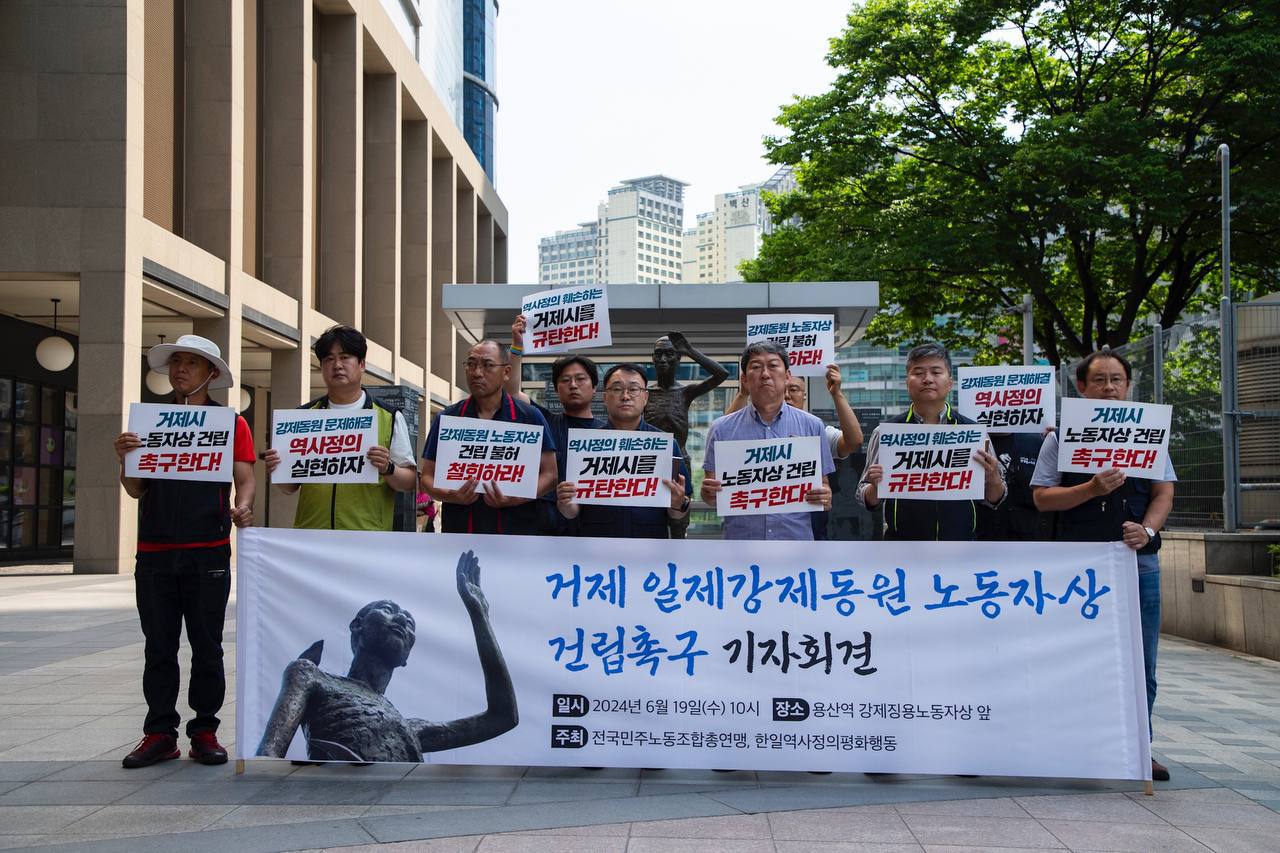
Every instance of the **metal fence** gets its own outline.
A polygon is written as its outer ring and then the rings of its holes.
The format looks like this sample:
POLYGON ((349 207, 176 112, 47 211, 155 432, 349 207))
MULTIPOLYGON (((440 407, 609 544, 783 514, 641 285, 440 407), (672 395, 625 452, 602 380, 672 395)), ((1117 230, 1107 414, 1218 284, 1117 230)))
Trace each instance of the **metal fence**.
MULTIPOLYGON (((1280 522, 1280 301, 1257 301, 1229 306, 1226 311, 1195 318, 1166 330, 1156 325, 1151 334, 1114 349, 1131 363, 1133 370, 1131 400, 1170 404, 1173 408, 1170 454, 1178 479, 1169 525, 1186 528, 1230 530, 1280 522)), ((1061 366, 1058 381, 1062 396, 1078 397, 1074 374, 1078 360, 1061 366)))

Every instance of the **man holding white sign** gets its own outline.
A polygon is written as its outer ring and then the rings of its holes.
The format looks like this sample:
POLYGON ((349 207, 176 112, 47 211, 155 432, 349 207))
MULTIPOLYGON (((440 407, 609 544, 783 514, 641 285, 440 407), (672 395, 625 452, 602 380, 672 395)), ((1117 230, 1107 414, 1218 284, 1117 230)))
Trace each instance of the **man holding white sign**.
MULTIPOLYGON (((642 483, 645 487, 645 495, 638 494, 636 489, 628 489, 633 496, 615 501, 601 496, 599 487, 588 489, 576 469, 568 469, 566 480, 557 486, 557 509, 566 519, 578 519, 578 535, 623 538, 669 538, 668 519, 679 519, 687 515, 691 503, 688 470, 674 437, 648 424, 642 417, 648 393, 644 368, 632 363, 621 363, 609 369, 604 376, 605 403, 609 416, 607 427, 601 431, 601 438, 610 438, 609 432, 644 433, 638 439, 650 438, 655 445, 660 444, 669 451, 655 456, 661 460, 679 459, 680 471, 673 477, 666 476, 670 469, 654 469, 644 477, 627 480, 621 475, 635 472, 625 464, 633 460, 644 461, 640 453, 614 456, 626 470, 606 473, 590 482, 601 485, 642 483)), ((586 431, 572 430, 570 439, 583 435, 586 431)))
MULTIPOLYGON (((229 506, 230 491, 225 482, 131 477, 125 474, 126 457, 143 447, 141 436, 132 431, 121 434, 113 443, 121 464, 120 482, 128 495, 139 500, 138 537, 135 577, 137 609, 145 638, 143 688, 148 710, 143 726, 144 738, 122 761, 124 768, 138 768, 179 757, 177 696, 180 684, 178 649, 184 621, 191 650, 189 702, 196 715, 185 727, 191 742, 190 756, 203 764, 225 764, 228 755, 217 739, 218 713, 225 697, 222 634, 230 588, 230 528, 250 525, 255 491, 253 437, 243 417, 234 418, 233 470, 234 504, 229 506)), ((177 403, 185 407, 217 407, 207 390, 234 386, 233 378, 215 343, 197 335, 181 335, 175 343, 152 346, 147 355, 150 370, 168 375, 177 403)))
MULTIPOLYGON (((708 431, 701 496, 708 503, 716 503, 726 484, 721 481, 716 459, 716 443, 720 441, 753 441, 815 437, 819 446, 815 465, 816 483, 793 493, 804 496, 792 502, 788 511, 780 512, 758 505, 747 513, 724 518, 724 539, 735 539, 813 541, 813 528, 807 512, 829 509, 832 496, 826 477, 835 470, 829 448, 824 438, 824 426, 821 420, 786 403, 786 382, 791 378, 787 350, 774 341, 761 341, 747 345, 740 360, 740 369, 750 392, 750 405, 715 420, 708 431)), ((790 451, 778 450, 779 456, 790 451)))
MULTIPOLYGON (((393 530, 395 493, 408 491, 416 485, 417 473, 404 416, 379 405, 362 387, 368 343, 363 334, 354 328, 338 325, 328 329, 317 339, 313 349, 320 365, 327 394, 308 403, 303 408, 355 421, 365 416, 372 417, 376 423, 376 440, 365 454, 371 469, 372 480, 309 482, 283 481, 274 483, 283 493, 300 493, 293 527, 306 529, 393 530)), ((263 453, 268 472, 274 476, 281 462, 280 452, 274 447, 263 453)), ((280 436, 287 445, 291 435, 280 436)))
MULTIPOLYGON (((997 460, 983 449, 970 448, 968 459, 982 470, 981 497, 940 500, 935 497, 928 499, 894 498, 880 492, 889 488, 885 481, 885 469, 880 457, 881 429, 877 428, 868 442, 866 467, 859 482, 858 497, 867 509, 873 509, 884 500, 885 540, 968 541, 975 539, 977 527, 977 504, 996 506, 1004 499, 1006 488, 997 460)), ((909 424, 974 425, 972 432, 983 432, 972 420, 954 411, 948 401, 953 382, 949 352, 939 344, 927 343, 913 348, 907 355, 907 388, 912 404, 906 413, 888 420, 884 424, 909 424)), ((976 476, 967 483, 957 479, 956 484, 967 489, 978 486, 976 476)))
MULTIPOLYGON (((1031 483, 1034 501, 1041 512, 1057 512, 1056 539, 1067 541, 1122 541, 1137 553, 1138 587, 1148 706, 1148 727, 1157 689, 1156 662, 1161 616, 1159 551, 1159 532, 1171 511, 1176 475, 1166 453, 1159 473, 1126 471, 1113 465, 1094 474, 1061 471, 1065 461, 1059 458, 1059 436, 1056 432, 1045 439, 1031 483)), ((1091 353, 1076 368, 1076 388, 1085 399, 1122 402, 1128 397, 1132 375, 1131 365, 1120 355, 1106 350, 1091 353)), ((1152 778, 1163 782, 1170 778, 1168 769, 1152 758, 1152 778)))
POLYGON ((442 415, 493 421, 495 426, 502 422, 538 426, 543 430, 535 495, 544 493, 555 485, 557 473, 555 444, 544 418, 537 410, 510 397, 503 388, 509 378, 510 364, 505 349, 495 341, 485 339, 475 344, 468 352, 464 365, 470 396, 444 409, 433 421, 424 449, 420 483, 423 490, 444 504, 442 515, 442 532, 536 534, 539 526, 536 499, 504 495, 497 483, 491 480, 482 487, 479 479, 467 479, 459 488, 437 485, 445 479, 436 475, 442 415))

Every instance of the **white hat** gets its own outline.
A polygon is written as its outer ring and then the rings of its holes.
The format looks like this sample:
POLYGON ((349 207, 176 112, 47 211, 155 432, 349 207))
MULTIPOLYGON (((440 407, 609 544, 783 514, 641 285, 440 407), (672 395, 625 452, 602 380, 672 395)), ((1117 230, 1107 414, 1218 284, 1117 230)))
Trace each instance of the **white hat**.
POLYGON ((182 335, 173 343, 165 343, 152 346, 146 354, 151 370, 167 374, 169 358, 176 352, 188 352, 205 358, 219 371, 219 375, 213 378, 208 385, 208 389, 220 389, 233 387, 234 379, 228 366, 221 356, 219 347, 212 340, 196 335, 182 335))

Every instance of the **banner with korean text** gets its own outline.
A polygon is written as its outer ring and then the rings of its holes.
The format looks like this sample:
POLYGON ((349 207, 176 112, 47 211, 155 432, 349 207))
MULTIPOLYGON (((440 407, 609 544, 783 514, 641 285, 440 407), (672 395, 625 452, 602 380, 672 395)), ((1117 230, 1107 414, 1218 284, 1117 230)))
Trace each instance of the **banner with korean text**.
POLYGON ((673 435, 663 432, 578 429, 569 429, 565 480, 575 483, 576 503, 588 504, 667 507, 673 498, 662 480, 673 478, 673 435))
POLYGON ((235 413, 230 407, 212 405, 190 406, 183 405, 134 403, 130 406, 128 431, 138 434, 143 445, 125 456, 125 475, 129 477, 226 482, 232 481, 234 454, 235 413))
POLYGON ((1036 366, 967 366, 958 368, 959 412, 994 432, 1013 433, 1040 433, 1056 424, 1056 401, 1053 368, 1036 366))
POLYGON ((517 536, 349 532, 249 528, 239 533, 236 751, 240 757, 482 764, 859 771, 1143 779, 1150 772, 1134 555, 1121 543, 860 543, 855 554, 838 542, 664 540, 556 539, 517 536))
POLYGON ((879 498, 902 498, 944 500, 981 500, 984 495, 984 470, 974 457, 974 451, 984 449, 987 441, 985 431, 976 425, 882 423, 877 429, 879 433, 877 462, 883 468, 883 479, 878 488, 879 498))
POLYGON ((378 443, 376 416, 372 409, 341 410, 319 409, 294 410, 274 410, 271 446, 280 455, 280 463, 272 477, 273 483, 377 483, 379 474, 367 457, 370 448, 378 443))
POLYGON ((521 311, 526 320, 523 351, 527 355, 558 352, 591 347, 606 347, 612 344, 611 330, 608 311, 607 289, 602 284, 546 290, 523 297, 521 311))
POLYGON ((822 486, 820 438, 814 435, 775 439, 718 441, 715 445, 716 475, 723 487, 717 495, 717 513, 722 516, 803 512, 818 511, 821 507, 805 500, 809 490, 822 486))
POLYGON ((835 349, 834 338, 835 320, 834 315, 769 314, 765 315, 747 315, 747 344, 762 340, 774 340, 787 349, 791 373, 795 376, 824 376, 827 365, 835 362, 835 349))
POLYGON ((1163 404, 1148 404, 1117 400, 1104 400, 1077 398, 1063 398, 1062 405, 1058 460, 1058 471, 1095 474, 1110 467, 1122 470, 1129 476, 1148 479, 1163 479, 1167 464, 1169 435, 1171 420, 1171 406, 1163 404))
POLYGON ((443 415, 439 418, 439 440, 435 471, 435 485, 456 489, 461 487, 469 480, 477 481, 482 491, 495 482, 504 496, 537 498, 537 484, 543 438, 543 426, 443 415))

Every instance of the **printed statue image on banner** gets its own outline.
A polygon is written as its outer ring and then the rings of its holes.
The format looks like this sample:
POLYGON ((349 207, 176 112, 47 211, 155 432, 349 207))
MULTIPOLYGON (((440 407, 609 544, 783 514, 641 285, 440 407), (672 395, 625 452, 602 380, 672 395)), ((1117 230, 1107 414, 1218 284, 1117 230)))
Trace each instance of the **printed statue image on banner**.
POLYGON ((747 315, 747 344, 765 340, 772 340, 782 345, 787 351, 792 375, 804 377, 813 376, 825 376, 825 366, 835 362, 835 345, 834 341, 835 315, 768 314, 768 315, 747 315))
POLYGON ((608 308, 607 288, 603 285, 588 285, 547 290, 524 296, 521 311, 526 321, 524 351, 526 355, 563 352, 576 349, 611 346, 612 340, 608 308))
POLYGON ((133 403, 129 410, 128 431, 136 433, 142 441, 142 446, 131 451, 125 456, 125 473, 126 477, 225 482, 232 482, 235 412, 229 407, 215 405, 203 406, 133 403))

